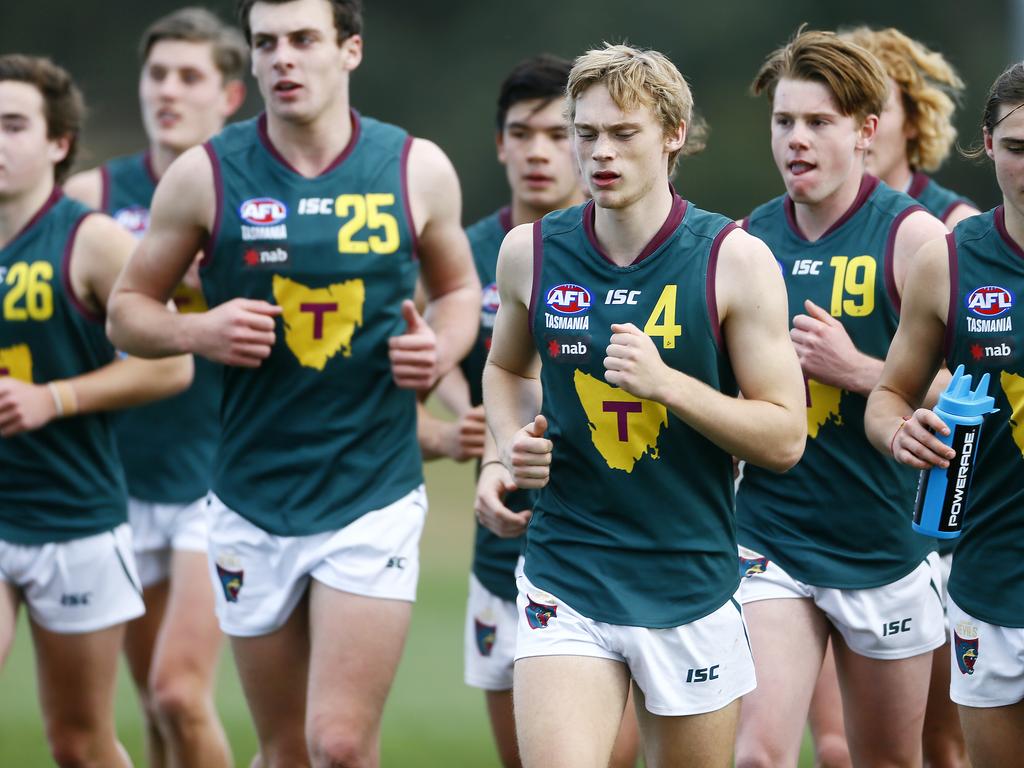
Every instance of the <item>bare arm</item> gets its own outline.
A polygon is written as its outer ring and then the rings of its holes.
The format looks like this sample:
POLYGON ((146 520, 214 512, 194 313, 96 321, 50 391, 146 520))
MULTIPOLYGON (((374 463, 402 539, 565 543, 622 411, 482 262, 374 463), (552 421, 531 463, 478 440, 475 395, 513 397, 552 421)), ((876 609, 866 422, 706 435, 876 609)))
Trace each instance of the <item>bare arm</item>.
POLYGON ((390 354, 394 376, 399 386, 422 390, 429 389, 464 357, 475 339, 480 301, 480 288, 468 241, 461 226, 461 196, 458 180, 450 161, 435 144, 417 138, 410 149, 408 173, 414 222, 422 222, 418 247, 421 266, 421 279, 428 301, 422 324, 411 301, 403 310, 409 325, 408 333, 391 339, 390 354))
POLYGON ((280 308, 265 301, 237 298, 201 313, 176 314, 165 304, 188 270, 212 228, 216 207, 213 173, 208 156, 202 147, 193 147, 174 162, 158 185, 152 204, 149 228, 115 286, 108 311, 108 333, 118 347, 138 356, 152 358, 191 352, 225 364, 256 368, 267 355, 274 340, 275 315, 280 314, 280 308))
POLYGON ((896 459, 921 469, 937 464, 944 467, 951 451, 929 432, 929 427, 948 435, 948 430, 933 412, 919 407, 925 400, 941 363, 950 294, 947 244, 943 237, 925 245, 915 259, 909 273, 898 330, 890 346, 880 382, 869 397, 865 419, 865 428, 869 439, 878 450, 889 454, 891 445, 896 459))
MULTIPOLYGON (((30 384, 7 377, 0 379, 0 434, 6 436, 41 427, 56 417, 129 407, 176 394, 190 386, 193 370, 192 359, 187 355, 157 361, 151 361, 128 357, 75 377, 43 384, 30 384)), ((105 215, 88 216, 79 228, 71 254, 70 277, 71 289, 80 303, 99 316, 105 312, 112 285, 134 247, 135 239, 105 215)))
POLYGON ((540 361, 530 334, 528 309, 533 278, 532 225, 521 225, 507 235, 500 250, 497 267, 497 281, 500 303, 492 335, 492 344, 483 375, 485 414, 496 444, 499 457, 512 474, 515 482, 520 488, 539 488, 547 483, 553 443, 543 437, 547 422, 539 413, 541 402, 539 375, 540 361))
POLYGON ((70 177, 63 185, 63 190, 68 196, 78 200, 88 206, 98 210, 102 204, 103 190, 103 182, 102 171, 98 168, 80 172, 70 177))
POLYGON ((612 326, 613 334, 605 363, 607 381, 637 396, 663 403, 678 417, 735 457, 779 472, 794 466, 802 454, 806 435, 804 391, 799 365, 788 334, 786 289, 773 256, 763 243, 739 229, 729 234, 722 243, 716 279, 716 291, 725 343, 742 394, 740 398, 729 396, 665 364, 652 340, 632 324, 612 326))
POLYGON ((960 203, 951 210, 946 218, 944 223, 950 231, 959 223, 964 220, 980 213, 980 211, 972 206, 965 203, 960 203))

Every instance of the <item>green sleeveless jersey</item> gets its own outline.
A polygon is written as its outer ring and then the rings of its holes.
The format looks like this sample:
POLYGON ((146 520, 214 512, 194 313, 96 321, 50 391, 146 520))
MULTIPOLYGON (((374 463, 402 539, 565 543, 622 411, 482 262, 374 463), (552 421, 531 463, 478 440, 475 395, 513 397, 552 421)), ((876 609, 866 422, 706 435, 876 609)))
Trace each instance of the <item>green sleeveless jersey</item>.
MULTIPOLYGON (((130 494, 134 498, 157 503, 187 503, 203 496, 210 488, 211 469, 218 439, 221 366, 196 355, 193 382, 189 389, 172 397, 116 413, 115 431, 130 494)), ((111 160, 101 168, 103 182, 102 209, 137 237, 142 237, 148 225, 149 207, 157 183, 147 152, 111 160)), ((173 298, 179 312, 202 312, 207 308, 202 292, 183 284, 177 288, 173 298)))
MULTIPOLYGON (((55 190, 45 205, 12 241, 0 250, 0 296, 3 310, 0 325, 0 375, 38 384, 79 376, 112 362, 115 352, 104 334, 104 318, 93 314, 75 298, 70 286, 70 259, 78 226, 92 210, 55 190)), ((40 429, 0 440, 0 464, 3 468, 3 481, 0 487, 0 540, 31 545, 72 540, 109 530, 126 521, 126 490, 108 413, 92 413, 54 420, 40 429)))
POLYGON ((212 489, 228 506, 271 534, 286 536, 311 534, 340 528, 364 514, 394 502, 422 483, 422 465, 417 441, 415 394, 394 385, 388 353, 388 340, 407 331, 400 310, 402 301, 412 297, 419 272, 405 174, 411 139, 404 130, 352 113, 353 134, 345 151, 315 179, 302 176, 275 150, 266 132, 266 116, 230 126, 205 145, 213 167, 218 200, 215 226, 201 271, 204 291, 211 306, 239 297, 267 300, 282 307, 270 356, 256 369, 225 367, 220 436, 212 489))
POLYGON ((986 622, 1007 627, 1024 627, 1024 421, 1024 322, 1016 307, 1016 298, 1024 295, 1024 251, 1006 232, 1003 206, 962 221, 948 237, 951 281, 946 343, 946 360, 951 369, 962 363, 976 382, 984 372, 991 375, 989 390, 999 411, 986 416, 980 435, 963 530, 955 549, 948 593, 965 612, 986 622))
MULTIPOLYGON (((748 464, 736 498, 740 543, 775 560, 796 579, 814 586, 849 589, 871 588, 894 582, 914 569, 934 546, 932 541, 913 532, 909 524, 918 473, 877 452, 869 443, 864 430, 865 397, 808 379, 808 439, 802 460, 782 476, 748 464)), ((911 198, 866 175, 853 206, 814 243, 807 241, 796 225, 792 201, 785 195, 757 208, 747 220, 747 229, 771 247, 783 270, 788 290, 790 317, 806 312, 803 303, 808 298, 841 322, 858 351, 883 360, 898 324, 898 297, 893 278, 893 246, 897 228, 908 214, 922 209, 911 198)))
POLYGON ((726 217, 703 211, 675 196, 668 220, 632 265, 621 267, 608 260, 595 236, 593 202, 550 214, 534 225, 534 284, 530 310, 534 341, 542 359, 543 409, 554 446, 549 483, 540 492, 527 534, 526 575, 540 588, 554 594, 591 619, 615 624, 662 628, 683 625, 709 614, 729 600, 737 586, 732 457, 658 403, 641 399, 605 382, 604 360, 612 323, 633 323, 652 338, 667 365, 732 396, 738 391, 721 339, 713 284, 719 244, 734 226, 726 217))
MULTIPOLYGON (((472 349, 460 365, 469 384, 471 401, 474 406, 482 403, 482 374, 490 346, 492 330, 499 303, 496 281, 496 264, 499 250, 504 237, 511 228, 511 210, 505 207, 479 221, 467 229, 476 268, 483 290, 479 333, 472 349)), ((515 601, 517 593, 514 575, 515 566, 524 544, 524 538, 500 538, 477 522, 472 571, 483 586, 493 594, 507 601, 515 601)), ((536 491, 516 490, 505 497, 505 506, 514 511, 533 508, 536 491)))
POLYGON ((933 215, 945 224, 949 216, 955 208, 961 204, 976 207, 972 201, 940 185, 928 175, 922 172, 915 172, 907 193, 916 200, 933 215))

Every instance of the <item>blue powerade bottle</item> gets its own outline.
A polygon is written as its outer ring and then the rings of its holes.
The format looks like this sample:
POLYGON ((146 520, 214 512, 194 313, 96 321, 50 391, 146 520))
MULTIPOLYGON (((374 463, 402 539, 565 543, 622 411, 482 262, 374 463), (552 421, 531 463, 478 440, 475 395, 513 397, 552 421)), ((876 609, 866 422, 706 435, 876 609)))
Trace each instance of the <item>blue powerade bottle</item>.
POLYGON ((977 453, 981 428, 985 415, 995 411, 993 398, 987 394, 990 377, 988 373, 983 374, 975 391, 970 391, 971 375, 964 375, 964 365, 959 365, 945 391, 941 393, 934 411, 951 430, 948 436, 936 435, 942 442, 954 449, 955 455, 948 468, 934 467, 922 471, 917 492, 912 526, 914 530, 930 537, 945 539, 956 538, 961 534, 970 482, 977 453))

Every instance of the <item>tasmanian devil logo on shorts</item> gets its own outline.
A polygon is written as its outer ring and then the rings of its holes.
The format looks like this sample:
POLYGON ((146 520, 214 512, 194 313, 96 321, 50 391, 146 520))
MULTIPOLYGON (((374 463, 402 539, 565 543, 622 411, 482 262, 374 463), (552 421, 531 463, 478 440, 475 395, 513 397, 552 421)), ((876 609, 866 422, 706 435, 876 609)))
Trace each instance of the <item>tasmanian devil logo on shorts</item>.
POLYGON ((550 620, 556 616, 557 610, 557 605, 551 605, 537 602, 527 596, 529 601, 525 609, 525 614, 531 629, 537 629, 547 627, 550 620))
POLYGON ((477 648, 480 654, 485 657, 489 657, 491 654, 496 641, 496 625, 489 625, 475 618, 475 636, 477 648))
POLYGON ((976 627, 966 622, 960 622, 954 630, 954 645, 957 664, 962 674, 967 675, 974 674, 976 662, 979 656, 979 639, 976 627))
POLYGON ((221 583, 225 598, 229 602, 238 602, 238 596, 243 584, 244 574, 244 570, 230 570, 217 563, 216 565, 217 573, 221 583))
POLYGON ((748 578, 765 572, 769 561, 767 557, 763 556, 752 558, 747 558, 739 555, 739 573, 742 578, 748 578))

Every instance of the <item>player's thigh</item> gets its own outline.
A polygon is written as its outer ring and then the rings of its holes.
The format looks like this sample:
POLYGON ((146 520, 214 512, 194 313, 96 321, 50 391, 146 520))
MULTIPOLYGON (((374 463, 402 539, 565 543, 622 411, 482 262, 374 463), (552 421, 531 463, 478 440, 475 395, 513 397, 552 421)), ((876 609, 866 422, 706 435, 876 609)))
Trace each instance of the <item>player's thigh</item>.
POLYGON ((516 768, 521 765, 519 757, 515 726, 512 689, 504 690, 485 690, 485 697, 488 714, 498 753, 503 768, 516 768))
POLYGON ((883 660, 867 657, 852 651, 840 635, 834 633, 833 643, 843 700, 843 708, 849 749, 855 764, 871 765, 883 760, 892 765, 918 765, 921 760, 921 738, 931 670, 931 652, 927 651, 908 658, 883 660))
POLYGON ((13 643, 16 625, 19 602, 17 591, 11 583, 0 579, 0 669, 3 668, 13 643))
POLYGON ((304 731, 309 655, 308 598, 303 596, 280 628, 262 635, 230 637, 235 663, 259 741, 263 766, 287 765, 291 761, 303 765, 308 761, 304 731))
POLYGON ((981 707, 959 706, 959 713, 972 768, 1001 768, 1020 764, 1024 753, 1024 700, 1015 704, 997 707, 981 707))
POLYGON ((814 744, 816 758, 819 765, 833 768, 852 765, 846 741, 842 702, 834 653, 829 644, 811 700, 808 719, 814 744))
POLYGON ((629 688, 629 673, 623 661, 587 656, 551 655, 521 658, 516 661, 514 675, 514 701, 516 726, 522 763, 527 768, 545 768, 552 765, 561 768, 603 768, 607 765, 620 724, 629 688))
POLYGON ((634 697, 631 689, 623 713, 619 730, 616 737, 611 760, 608 768, 635 768, 639 750, 640 736, 634 697))
POLYGON ((107 728, 112 728, 114 699, 118 658, 124 635, 124 625, 120 624, 91 632, 68 634, 53 632, 43 627, 33 619, 31 629, 36 658, 40 702, 48 730, 52 739, 56 732, 98 733, 107 728))
POLYGON ((411 617, 412 603, 406 600, 386 599, 353 594, 329 587, 313 579, 310 588, 310 633, 311 637, 307 729, 308 735, 315 740, 328 732, 362 733, 368 741, 376 738, 383 708, 401 656, 411 617))
POLYGON ((130 673, 138 688, 144 691, 148 688, 150 670, 154 652, 166 609, 169 593, 169 583, 164 581, 151 586, 143 588, 143 600, 146 610, 145 614, 127 623, 125 632, 124 649, 130 673))
POLYGON ((646 768, 727 768, 732 765, 736 732, 740 709, 740 700, 736 700, 717 710, 700 714, 683 716, 658 716, 647 710, 643 692, 634 683, 635 708, 642 740, 646 768))
POLYGON ((163 686, 172 685, 183 676, 191 678, 192 682, 211 683, 223 638, 217 623, 212 585, 210 580, 206 553, 182 550, 172 553, 171 566, 170 594, 156 648, 153 673, 154 683, 163 686))
POLYGON ((795 765, 801 742, 812 695, 827 644, 829 627, 823 613, 808 598, 777 598, 744 603, 744 612, 749 630, 758 687, 743 698, 737 737, 737 756, 741 765, 750 760, 754 764, 767 757, 769 764, 795 765))

